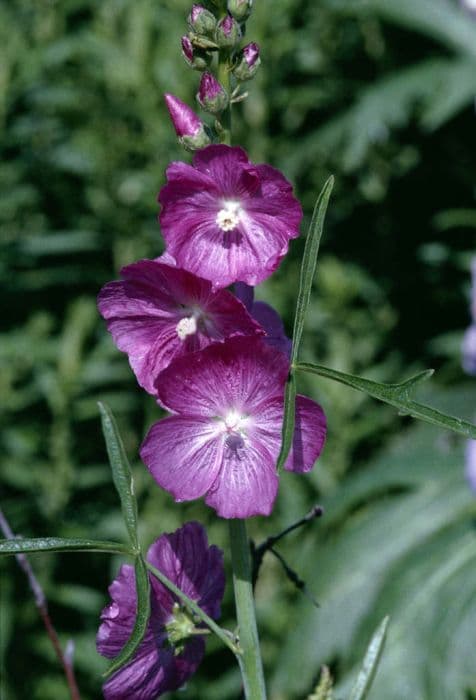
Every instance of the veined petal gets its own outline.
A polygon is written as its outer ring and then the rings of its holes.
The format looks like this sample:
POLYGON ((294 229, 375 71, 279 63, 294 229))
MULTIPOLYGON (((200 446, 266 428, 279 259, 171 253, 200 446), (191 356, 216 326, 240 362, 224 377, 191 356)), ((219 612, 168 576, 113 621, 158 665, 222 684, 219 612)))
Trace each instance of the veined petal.
POLYGON ((259 407, 271 397, 283 392, 289 366, 287 358, 266 345, 260 338, 250 338, 236 337, 228 340, 224 343, 211 345, 199 353, 175 360, 160 376, 157 385, 159 400, 170 410, 181 414, 212 417, 223 416, 223 412, 232 409, 249 414, 259 413, 259 407))
POLYGON ((140 456, 159 485, 173 495, 177 502, 196 499, 204 495, 213 483, 218 474, 222 462, 223 444, 217 432, 217 424, 208 419, 195 416, 171 416, 160 421, 152 426, 144 441, 140 450, 140 456))
POLYGON ((246 518, 258 515, 270 515, 278 491, 278 478, 275 467, 275 460, 264 445, 257 439, 246 440, 242 447, 236 446, 232 449, 225 450, 221 469, 218 477, 207 494, 205 502, 216 510, 217 514, 224 518, 246 518))

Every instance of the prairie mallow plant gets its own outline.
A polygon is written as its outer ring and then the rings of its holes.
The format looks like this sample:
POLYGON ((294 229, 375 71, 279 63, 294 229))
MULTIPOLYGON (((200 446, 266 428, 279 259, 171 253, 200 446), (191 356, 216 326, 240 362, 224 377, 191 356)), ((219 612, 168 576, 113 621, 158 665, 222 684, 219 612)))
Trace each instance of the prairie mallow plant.
MULTIPOLYGON (((171 93, 165 93, 165 104, 180 145, 194 157, 164 165, 167 181, 158 194, 160 227, 166 251, 155 259, 132 260, 98 292, 98 308, 118 349, 126 354, 139 386, 156 400, 158 410, 171 414, 151 424, 139 451, 143 466, 175 503, 201 499, 229 530, 237 624, 236 632, 219 627, 220 606, 226 582, 222 552, 209 543, 204 527, 195 521, 186 523, 174 533, 159 535, 144 557, 138 531, 139 519, 132 475, 120 435, 110 408, 100 403, 100 413, 108 454, 127 532, 127 543, 82 539, 5 540, 0 546, 1 552, 94 550, 128 556, 133 564, 123 564, 109 589, 111 600, 102 613, 97 636, 98 652, 112 661, 102 690, 107 700, 151 700, 190 681, 205 653, 205 634, 212 633, 231 651, 238 665, 246 700, 266 700, 266 689, 254 603, 254 586, 264 552, 283 536, 322 514, 320 507, 254 549, 247 536, 246 519, 270 515, 278 499, 282 469, 304 480, 325 447, 327 421, 323 408, 312 399, 297 393, 296 376, 301 373, 317 375, 362 391, 408 415, 475 439, 476 426, 413 400, 413 389, 432 374, 431 369, 399 383, 385 384, 300 360, 300 349, 333 178, 325 183, 316 203, 305 242, 292 336, 288 337, 281 317, 268 303, 254 300, 254 288, 278 271, 292 241, 299 236, 304 211, 287 177, 271 164, 257 162, 241 146, 232 144, 232 112, 235 104, 247 98, 241 84, 251 82, 261 65, 261 49, 254 40, 243 45, 253 8, 251 0, 214 0, 191 6, 184 35, 176 41, 188 66, 200 73, 194 107, 171 93)), ((384 619, 373 636, 351 699, 363 700, 371 684, 385 640, 388 620, 384 619)), ((311 698, 331 699, 333 681, 325 670, 311 698)), ((473 336, 469 331, 464 344, 465 367, 473 370, 473 336)), ((285 573, 303 591, 307 587, 284 561, 285 573)))

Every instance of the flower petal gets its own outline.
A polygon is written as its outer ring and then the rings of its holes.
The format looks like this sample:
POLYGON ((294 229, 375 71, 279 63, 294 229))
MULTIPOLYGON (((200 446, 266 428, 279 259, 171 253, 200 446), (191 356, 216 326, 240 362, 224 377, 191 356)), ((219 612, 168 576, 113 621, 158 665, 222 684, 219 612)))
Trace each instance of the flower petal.
POLYGON ((283 393, 289 367, 287 358, 266 345, 260 338, 249 338, 237 337, 229 339, 224 343, 210 345, 199 353, 175 360, 160 376, 157 385, 158 396, 163 405, 173 412, 190 415, 211 417, 220 416, 231 408, 251 414, 259 410, 260 405, 271 397, 283 393))
MULTIPOLYGON (((220 614, 220 603, 224 593, 225 581, 223 562, 223 553, 216 546, 209 546, 205 529, 198 522, 189 522, 174 533, 168 533, 163 535, 148 549, 147 560, 175 583, 185 594, 197 602, 200 607, 213 618, 218 618, 220 614)), ((156 578, 153 583, 157 590, 160 586, 166 593, 169 598, 167 605, 171 608, 174 601, 172 596, 156 578)))
POLYGON ((313 467, 315 462, 320 455, 324 446, 327 429, 327 421, 321 406, 305 396, 298 395, 296 399, 295 428, 291 450, 283 469, 299 473, 310 471, 313 467))
POLYGON ((278 477, 276 473, 276 461, 263 444, 258 439, 252 439, 243 446, 225 452, 221 469, 218 477, 206 496, 205 502, 216 510, 217 514, 224 518, 246 518, 258 515, 270 515, 278 491, 278 477))
POLYGON ((218 436, 216 424, 202 417, 172 416, 155 423, 149 431, 140 450, 141 458, 159 485, 173 495, 177 502, 196 499, 204 495, 217 476, 222 462, 223 447, 222 442, 218 436))

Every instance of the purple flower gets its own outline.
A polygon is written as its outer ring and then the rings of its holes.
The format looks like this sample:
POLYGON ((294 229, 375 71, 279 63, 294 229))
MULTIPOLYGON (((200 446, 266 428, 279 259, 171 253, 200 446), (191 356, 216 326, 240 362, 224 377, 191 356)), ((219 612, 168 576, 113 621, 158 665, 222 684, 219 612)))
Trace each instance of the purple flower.
MULTIPOLYGON (((277 493, 278 483, 276 464, 281 444, 284 389, 290 364, 285 355, 267 346, 258 338, 233 338, 222 344, 213 344, 201 351, 175 361, 161 374, 157 383, 158 396, 161 403, 174 414, 153 425, 145 439, 140 452, 142 459, 159 485, 172 494, 177 502, 202 498, 224 518, 245 518, 256 515, 270 515, 277 493)), ((323 449, 326 432, 326 420, 321 407, 306 397, 298 396, 296 403, 296 426, 292 449, 284 468, 296 472, 308 472, 323 449)))
POLYGON ((472 273, 471 300, 470 304, 472 323, 465 333, 463 338, 462 347, 462 363, 464 371, 471 375, 476 375, 476 257, 472 263, 471 269, 472 273))
POLYGON ((159 200, 162 205, 160 222, 168 250, 180 266, 212 281, 215 287, 225 287, 237 280, 255 286, 268 277, 278 266, 288 249, 289 240, 298 236, 302 212, 299 202, 293 197, 291 185, 279 171, 265 164, 253 165, 242 148, 222 145, 212 145, 194 154, 193 166, 180 162, 174 162, 167 169, 168 184, 160 191, 159 200))
POLYGON ((233 71, 236 78, 241 81, 249 80, 253 78, 257 71, 261 63, 260 56, 260 50, 258 44, 253 42, 245 46, 241 52, 236 65, 233 71))
POLYGON ((234 287, 234 292, 237 298, 240 299, 249 313, 261 326, 265 332, 264 342, 282 352, 290 358, 292 347, 292 342, 286 335, 283 322, 277 311, 270 305, 265 302, 259 301, 254 301, 254 288, 242 283, 237 283, 234 287))
POLYGON ((471 490, 476 494, 476 440, 468 440, 466 444, 465 467, 466 477, 470 486, 471 490))
MULTIPOLYGON (((151 586, 151 614, 145 636, 132 660, 109 679, 102 688, 106 700, 153 700, 163 693, 177 689, 195 672, 204 655, 206 641, 196 632, 201 629, 187 609, 153 576, 149 574, 151 586)), ((218 618, 225 585, 222 552, 215 546, 209 546, 204 528, 198 522, 189 522, 174 533, 165 534, 158 538, 148 551, 147 560, 164 574, 203 609, 211 618, 218 618)), ((118 576, 108 588, 112 601, 103 611, 97 637, 97 647, 99 654, 112 659, 119 654, 127 641, 133 629, 137 609, 134 569, 129 565, 122 565, 118 576)))
POLYGON ((471 14, 476 17, 476 0, 460 0, 460 3, 463 8, 471 14))
POLYGON ((228 104, 228 95, 222 86, 210 72, 204 72, 199 85, 199 90, 196 96, 197 100, 202 108, 206 111, 217 114, 224 110, 228 104))
POLYGON ((204 71, 211 62, 211 57, 205 50, 195 49, 190 39, 186 34, 181 39, 182 53, 187 63, 194 69, 200 71, 204 71))
POLYGON ((251 318, 241 302, 226 290, 213 291, 211 283, 186 271, 158 261, 143 260, 123 268, 120 273, 124 279, 111 282, 105 285, 98 296, 98 308, 104 318, 118 348, 128 354, 130 363, 140 385, 151 394, 157 394, 154 384, 158 375, 173 359, 203 348, 212 343, 236 335, 254 335, 263 333, 260 326, 251 318))
POLYGON ((188 149, 193 150, 202 148, 210 143, 210 139, 206 133, 204 124, 191 108, 174 95, 166 93, 164 97, 173 125, 180 142, 188 149))
POLYGON ((215 40, 219 47, 227 49, 233 48, 242 38, 242 33, 238 23, 230 14, 226 14, 217 24, 215 32, 215 40))
POLYGON ((208 35, 214 32, 216 25, 216 20, 213 14, 209 11, 201 4, 193 4, 192 8, 187 21, 192 31, 199 34, 208 35))

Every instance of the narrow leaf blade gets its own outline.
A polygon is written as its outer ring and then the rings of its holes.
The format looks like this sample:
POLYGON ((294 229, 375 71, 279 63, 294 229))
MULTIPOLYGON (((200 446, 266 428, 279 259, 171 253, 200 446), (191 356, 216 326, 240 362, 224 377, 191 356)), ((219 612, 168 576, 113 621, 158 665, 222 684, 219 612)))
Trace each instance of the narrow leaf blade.
MULTIPOLYGON (((410 391, 412 387, 412 380, 396 384, 385 384, 354 375, 348 374, 319 365, 308 363, 299 363, 296 367, 297 371, 307 372, 329 378, 368 394, 374 398, 391 405, 398 409, 402 414, 409 415, 428 423, 454 432, 469 438, 476 439, 476 425, 457 417, 451 416, 429 406, 415 401, 410 398, 410 391)), ((413 378, 413 385, 417 384, 422 378, 421 374, 413 378)))
POLYGON ((281 448, 277 463, 277 471, 280 472, 285 463, 292 445, 295 425, 295 409, 296 387, 295 373, 291 372, 288 377, 285 392, 283 420, 281 448))
POLYGON ((71 551, 85 551, 106 552, 122 554, 133 554, 130 548, 123 544, 114 542, 75 538, 63 538, 52 537, 48 538, 21 538, 0 540, 0 555, 13 555, 25 553, 48 551, 64 552, 71 551))
POLYGON ((349 700, 365 700, 373 682, 384 647, 389 621, 388 615, 383 620, 375 632, 367 649, 362 666, 350 696, 349 700))
POLYGON ((98 402, 101 415, 102 428, 112 471, 114 484, 119 495, 123 514, 129 538, 135 550, 139 551, 137 528, 138 515, 132 475, 129 463, 117 425, 111 410, 106 404, 98 402))
POLYGON ((137 601, 137 608, 135 624, 130 637, 120 653, 113 661, 104 675, 108 677, 113 674, 130 661, 140 644, 145 634, 150 614, 150 582, 145 562, 141 555, 137 555, 135 562, 135 574, 137 601))
POLYGON ((325 184, 316 202, 307 237, 301 267, 300 284, 296 307, 293 332, 291 366, 297 361, 304 325, 305 317, 310 299, 312 285, 315 273, 320 242, 323 230, 324 221, 335 178, 331 176, 325 184))

